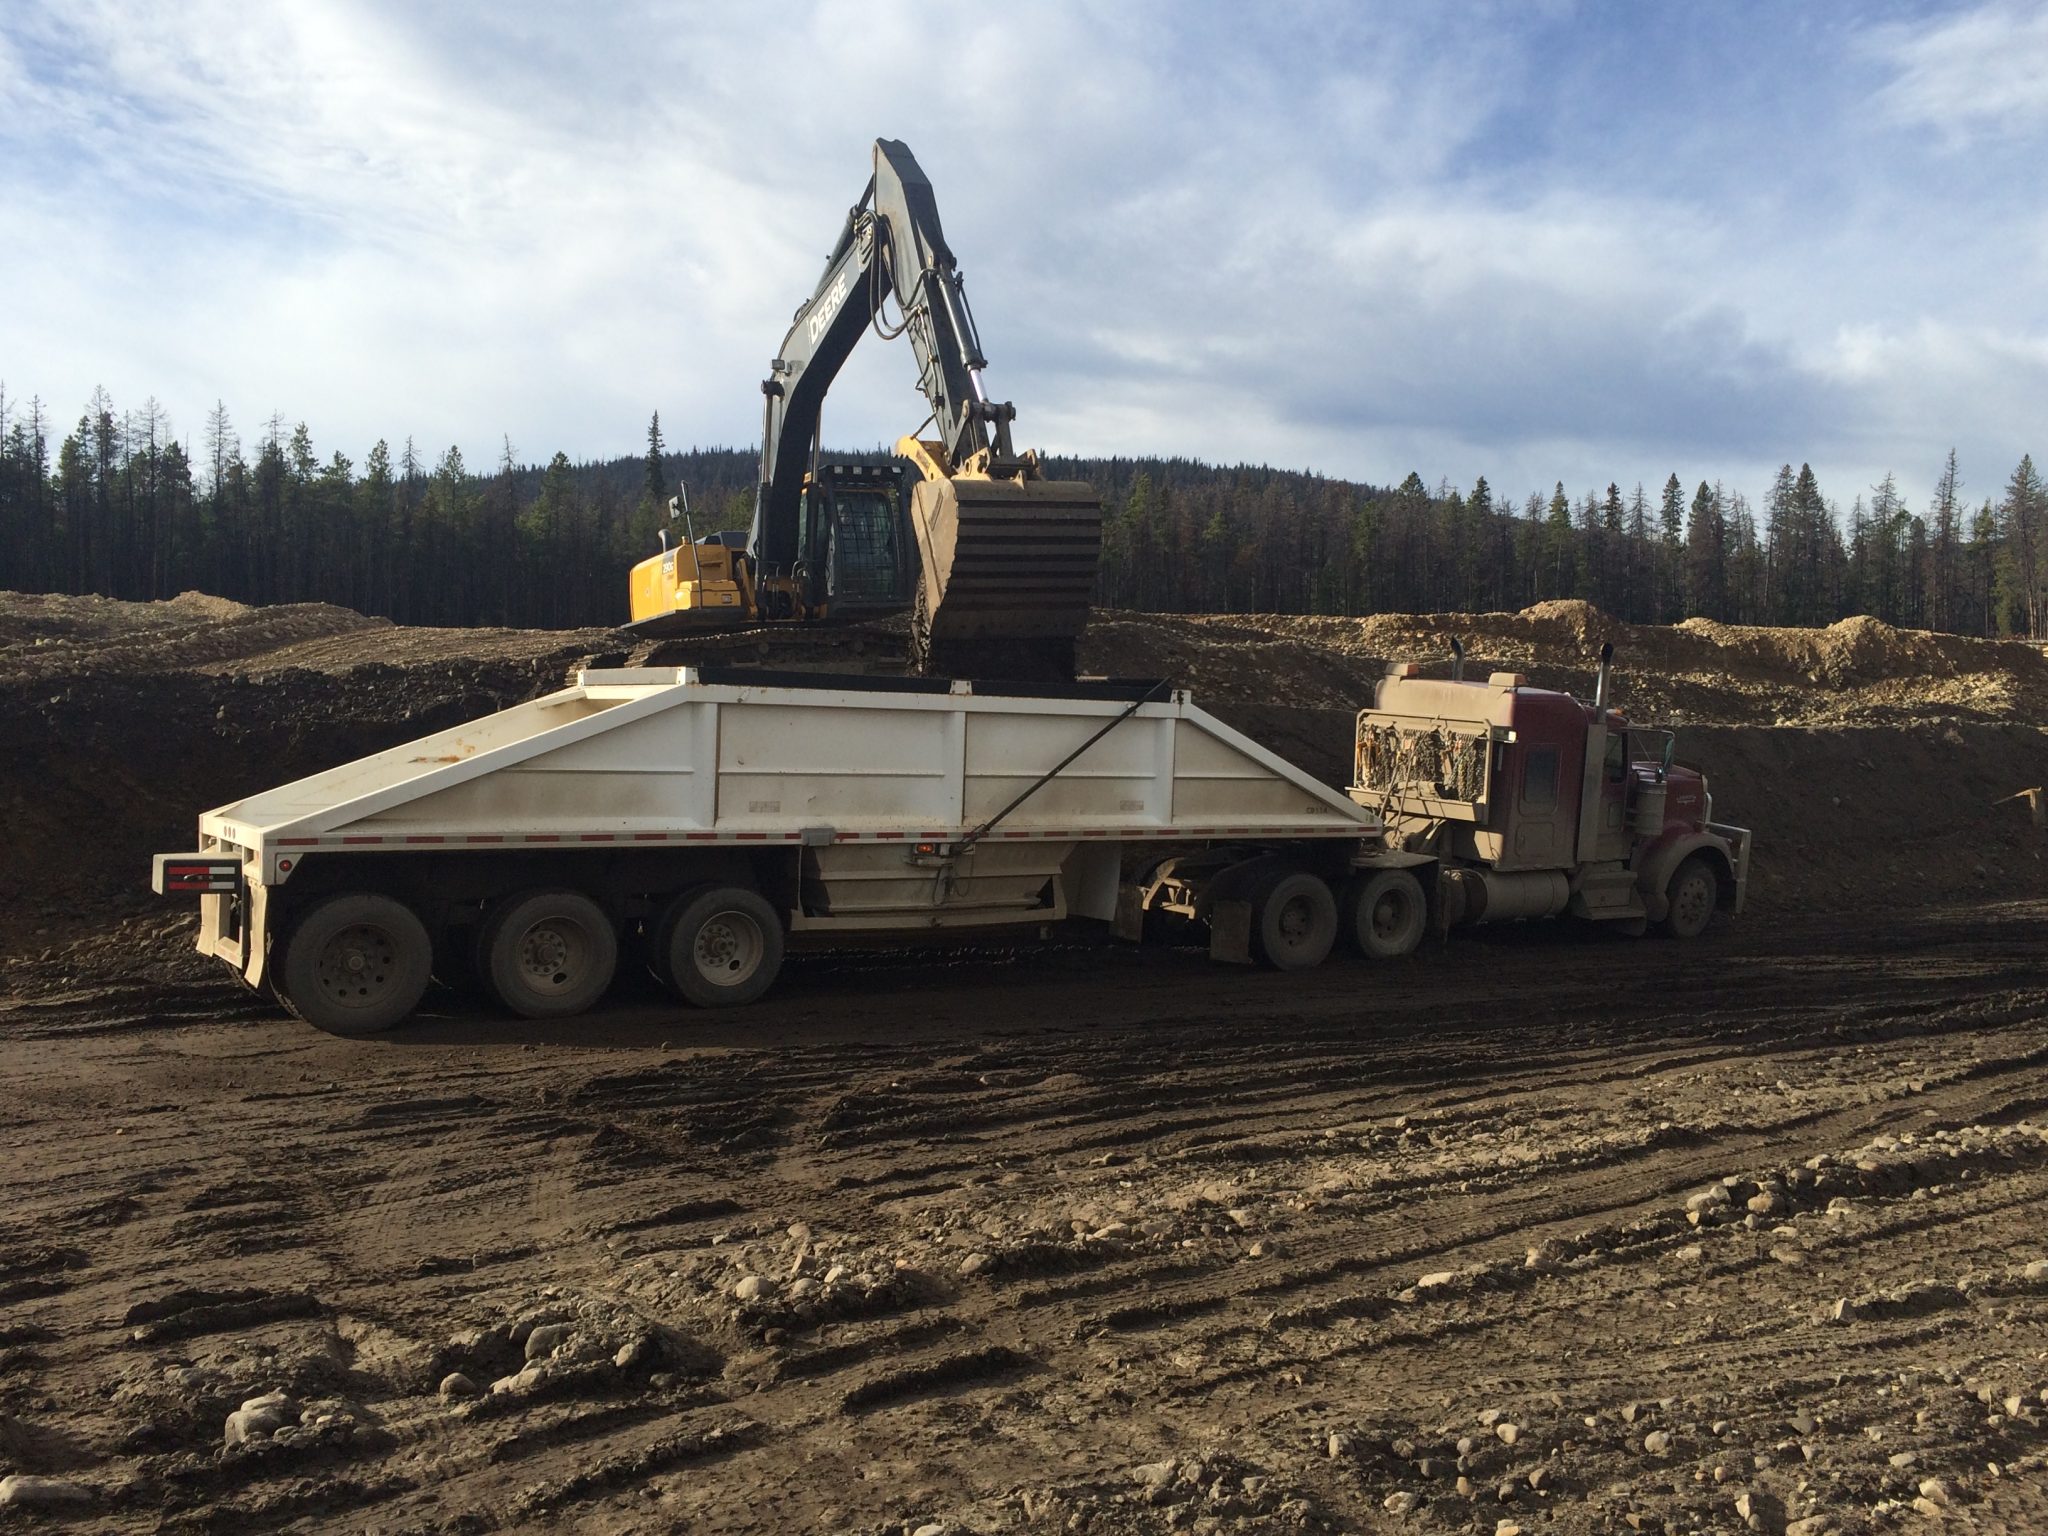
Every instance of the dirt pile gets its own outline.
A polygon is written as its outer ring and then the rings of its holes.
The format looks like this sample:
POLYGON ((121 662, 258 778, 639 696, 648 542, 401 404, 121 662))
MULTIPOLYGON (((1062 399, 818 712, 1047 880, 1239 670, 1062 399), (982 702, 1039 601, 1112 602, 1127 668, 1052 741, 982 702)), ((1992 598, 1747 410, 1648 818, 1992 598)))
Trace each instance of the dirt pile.
POLYGON ((1696 618, 1671 627, 1628 625, 1581 601, 1551 601, 1515 613, 1410 615, 1386 614, 1355 619, 1272 615, 1162 616, 1112 612, 1098 615, 1084 642, 1083 663, 1102 670, 1185 679, 1207 700, 1355 709, 1389 662, 1414 661, 1445 666, 1453 637, 1466 645, 1468 676, 1503 670, 1524 673, 1534 685, 1589 694, 1600 645, 1615 645, 1614 700, 1637 719, 1681 723, 1808 725, 1949 719, 2048 723, 2048 656, 2036 645, 1901 630, 1863 616, 1815 630, 1732 626, 1696 618))

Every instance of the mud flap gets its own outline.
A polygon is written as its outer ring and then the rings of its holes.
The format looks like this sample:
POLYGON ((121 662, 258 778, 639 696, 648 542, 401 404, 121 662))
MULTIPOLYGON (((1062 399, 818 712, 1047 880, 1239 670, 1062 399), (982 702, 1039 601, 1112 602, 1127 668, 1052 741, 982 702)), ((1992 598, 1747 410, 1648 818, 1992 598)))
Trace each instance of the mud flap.
POLYGON ((1134 943, 1142 941, 1144 921, 1144 888, 1136 883, 1126 882, 1119 885, 1112 923, 1112 932, 1116 938, 1134 943))
POLYGON ((1252 929, 1252 905, 1249 901, 1224 899, 1213 902, 1210 911, 1210 958, 1215 961, 1248 965, 1252 963, 1250 944, 1252 929))
POLYGON ((266 982, 270 944, 268 887, 260 883, 250 883, 245 887, 247 899, 243 922, 243 980, 252 988, 261 990, 266 982))

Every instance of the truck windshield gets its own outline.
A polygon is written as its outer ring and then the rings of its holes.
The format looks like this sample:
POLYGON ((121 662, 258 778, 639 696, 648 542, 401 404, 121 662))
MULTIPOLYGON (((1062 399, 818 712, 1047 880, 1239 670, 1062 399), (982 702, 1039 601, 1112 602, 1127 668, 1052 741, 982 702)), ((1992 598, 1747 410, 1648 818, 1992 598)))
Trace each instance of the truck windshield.
POLYGON ((1671 730, 1659 729, 1631 728, 1628 733, 1628 756, 1632 763, 1654 764, 1663 772, 1669 772, 1675 749, 1675 735, 1671 730))

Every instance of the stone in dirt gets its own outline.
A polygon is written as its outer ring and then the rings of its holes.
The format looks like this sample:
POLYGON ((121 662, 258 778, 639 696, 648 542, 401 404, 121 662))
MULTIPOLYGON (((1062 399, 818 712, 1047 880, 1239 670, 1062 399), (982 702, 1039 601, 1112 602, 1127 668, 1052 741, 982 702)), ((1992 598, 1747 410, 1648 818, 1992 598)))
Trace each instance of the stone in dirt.
POLYGON ((93 1501, 92 1490, 82 1485, 51 1477, 26 1474, 15 1474, 0 1479, 0 1507, 16 1507, 28 1509, 55 1509, 80 1507, 93 1501))
POLYGON ((1404 1516, 1413 1512, 1420 1506, 1421 1500, 1417 1494, 1407 1491, 1398 1491, 1387 1496, 1383 1502, 1383 1508, 1395 1516, 1404 1516))
POLYGON ((525 1347, 525 1359, 532 1361, 544 1358, 551 1354, 570 1337, 574 1330, 572 1325, 564 1323, 538 1325, 528 1335, 525 1347))
POLYGON ((438 1387, 439 1395, 444 1399, 477 1396, 482 1390, 473 1379, 461 1372, 452 1372, 443 1378, 438 1387))
POLYGON ((298 1406, 283 1392, 273 1392, 245 1400, 239 1409, 227 1416, 224 1427, 224 1442, 229 1447, 239 1446, 274 1434, 278 1430, 296 1421, 299 1414, 298 1406))
POLYGON ((530 1391, 548 1375, 545 1365, 537 1362, 527 1366, 518 1373, 500 1378, 493 1382, 490 1389, 492 1395, 519 1395, 530 1391))
POLYGON ((1658 1430, 1645 1435, 1643 1442, 1643 1448, 1646 1453, 1660 1456, 1668 1453, 1671 1446, 1672 1436, 1668 1431, 1658 1430))
POLYGON ((733 1295, 742 1302, 750 1302, 758 1300, 768 1293, 770 1283, 760 1276, 747 1275, 735 1284, 733 1295))

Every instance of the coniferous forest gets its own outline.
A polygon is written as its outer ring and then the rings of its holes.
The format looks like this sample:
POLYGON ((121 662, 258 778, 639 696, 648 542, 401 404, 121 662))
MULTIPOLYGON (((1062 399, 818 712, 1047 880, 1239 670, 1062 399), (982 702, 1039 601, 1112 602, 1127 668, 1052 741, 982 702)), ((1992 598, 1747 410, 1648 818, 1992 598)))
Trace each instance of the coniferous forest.
MULTIPOLYGON (((1105 501, 1100 604, 1164 612, 1362 613, 1513 610, 1547 598, 1583 598, 1631 622, 1669 622, 1695 615, 1737 623, 1815 625, 1862 613, 1902 626, 2042 638, 2048 622, 2048 488, 2027 456, 1989 493, 1968 498, 1952 452, 1926 505, 1910 507, 1891 479, 1841 495, 1788 463, 1766 487, 1637 483, 1527 491, 1408 479, 1384 488, 1260 466, 1213 466, 1185 459, 1050 459, 1049 474, 1092 481, 1105 501)), ((99 390, 74 423, 58 422, 38 398, 24 404, 0 391, 0 588, 153 599, 193 588, 251 603, 323 601, 416 624, 569 627, 623 622, 627 567, 654 549, 669 495, 686 482, 698 534, 750 522, 757 457, 750 449, 668 450, 656 415, 640 456, 601 462, 523 462, 508 440, 496 465, 469 466, 459 451, 376 442, 355 459, 275 415, 245 438, 218 404, 195 438, 178 433, 155 400, 124 410, 99 390)))

